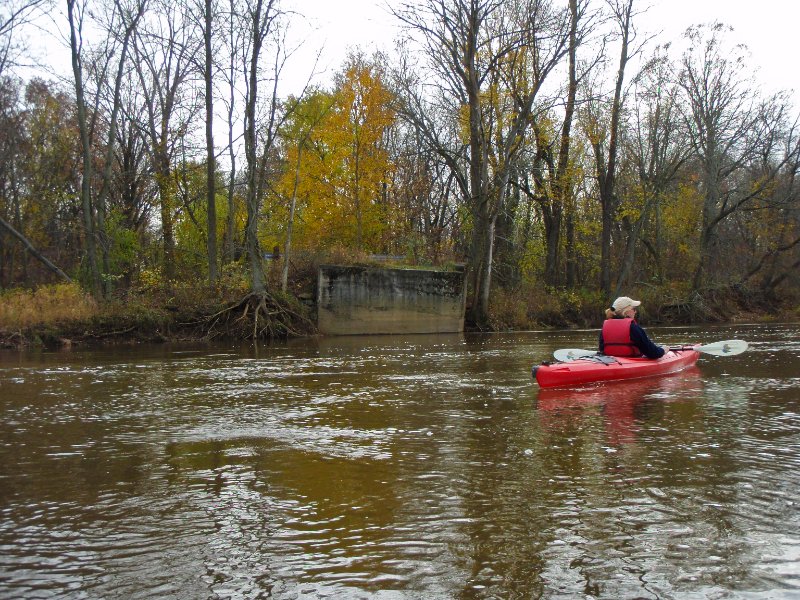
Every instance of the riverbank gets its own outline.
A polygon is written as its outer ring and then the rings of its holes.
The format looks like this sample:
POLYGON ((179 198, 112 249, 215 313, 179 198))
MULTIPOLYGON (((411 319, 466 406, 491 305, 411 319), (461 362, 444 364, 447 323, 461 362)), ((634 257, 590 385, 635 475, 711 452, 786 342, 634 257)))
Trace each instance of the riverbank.
POLYGON ((19 290, 4 293, 0 299, 0 348, 20 349, 30 347, 58 348, 115 344, 131 344, 174 341, 206 341, 223 338, 263 340, 314 335, 315 328, 309 307, 293 296, 279 293, 254 294, 242 288, 210 288, 206 286, 174 286, 166 288, 132 291, 98 302, 74 285, 60 284, 56 286, 45 286, 34 291, 19 290))
MULTIPOLYGON (((51 349, 116 344, 132 344, 173 341, 207 341, 217 339, 267 340, 315 335, 314 306, 291 295, 269 293, 255 295, 240 287, 211 289, 206 286, 185 286, 133 291, 98 303, 77 286, 60 284, 31 291, 18 290, 4 293, 0 299, 0 348, 15 349, 37 347, 51 349)), ((683 295, 647 288, 634 296, 643 300, 642 322, 646 326, 715 323, 800 321, 800 308, 796 299, 786 298, 780 302, 750 289, 732 286, 683 295)), ((493 297, 490 330, 497 331, 544 329, 570 329, 599 327, 605 306, 600 293, 577 290, 559 291, 536 289, 518 293, 499 292, 493 297)), ((466 330, 478 330, 468 324, 466 330)))

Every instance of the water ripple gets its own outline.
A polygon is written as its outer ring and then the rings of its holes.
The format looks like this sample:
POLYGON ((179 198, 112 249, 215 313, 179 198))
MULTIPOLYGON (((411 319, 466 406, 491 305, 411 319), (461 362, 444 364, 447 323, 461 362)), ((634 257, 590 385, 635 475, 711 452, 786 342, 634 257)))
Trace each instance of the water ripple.
POLYGON ((738 598, 791 598, 800 593, 800 481, 790 475, 800 471, 799 337, 797 326, 769 325, 698 331, 687 327, 653 332, 661 339, 753 339, 752 351, 730 358, 702 358, 697 371, 620 386, 597 386, 557 393, 539 390, 530 382, 530 363, 558 348, 593 345, 596 331, 417 339, 321 340, 261 352, 208 348, 201 351, 131 350, 124 357, 60 355, 0 365, 0 597, 129 598, 508 598, 513 597, 738 598))

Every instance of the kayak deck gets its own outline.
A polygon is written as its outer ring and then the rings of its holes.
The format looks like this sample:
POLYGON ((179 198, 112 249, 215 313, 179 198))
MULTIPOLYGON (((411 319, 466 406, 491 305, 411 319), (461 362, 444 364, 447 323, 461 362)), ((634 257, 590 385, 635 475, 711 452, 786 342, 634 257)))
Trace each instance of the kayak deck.
POLYGON ((699 352, 691 347, 686 349, 670 350, 660 359, 612 357, 603 355, 596 355, 564 362, 544 363, 533 367, 532 374, 540 387, 558 387, 578 385, 589 383, 630 379, 663 375, 680 371, 695 364, 699 357, 699 352))

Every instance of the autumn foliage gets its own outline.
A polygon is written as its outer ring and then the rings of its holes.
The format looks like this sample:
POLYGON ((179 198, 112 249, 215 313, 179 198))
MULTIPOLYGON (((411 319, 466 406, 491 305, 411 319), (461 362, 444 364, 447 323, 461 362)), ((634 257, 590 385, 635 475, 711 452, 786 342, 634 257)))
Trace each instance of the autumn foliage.
POLYGON ((664 307, 663 318, 707 318, 712 298, 761 298, 760 307, 794 306, 800 287, 800 132, 792 99, 786 93, 768 93, 751 77, 747 54, 729 29, 719 23, 689 28, 686 49, 631 45, 640 60, 634 66, 623 44, 636 16, 632 2, 535 3, 535 14, 514 3, 417 0, 396 14, 406 28, 393 55, 353 50, 326 84, 318 80, 294 95, 281 95, 290 13, 266 13, 259 23, 243 4, 205 16, 201 4, 141 4, 142 13, 90 13, 100 37, 77 46, 86 122, 80 125, 76 84, 29 78, 0 60, 0 288, 3 292, 0 321, 31 324, 38 314, 61 320, 58 304, 89 312, 101 298, 175 298, 190 286, 202 297, 222 299, 249 294, 260 272, 269 289, 306 297, 313 295, 313 272, 318 263, 385 261, 426 267, 465 263, 470 277, 481 272, 468 301, 470 308, 488 298, 490 316, 478 326, 521 327, 538 322, 554 325, 585 324, 615 293, 649 297, 664 307), (210 17, 214 65, 203 64, 203 39, 195 26, 210 17), (30 291, 67 277, 95 296, 79 295, 77 285, 30 291), (121 48, 123 31, 130 39, 126 54, 106 47, 121 48), (205 112, 207 89, 213 94, 213 111, 205 112), (207 169, 210 142, 216 168, 207 169), (262 94, 252 98, 254 81, 262 94))
POLYGON ((393 166, 387 142, 396 117, 391 108, 391 93, 382 78, 377 65, 368 63, 361 57, 354 57, 337 79, 335 88, 330 92, 317 91, 302 99, 294 100, 290 117, 285 132, 285 170, 279 182, 276 204, 285 206, 285 199, 297 196, 295 239, 298 247, 312 249, 340 246, 376 253, 385 252, 390 243, 396 207, 388 202, 387 191, 393 177, 393 166))

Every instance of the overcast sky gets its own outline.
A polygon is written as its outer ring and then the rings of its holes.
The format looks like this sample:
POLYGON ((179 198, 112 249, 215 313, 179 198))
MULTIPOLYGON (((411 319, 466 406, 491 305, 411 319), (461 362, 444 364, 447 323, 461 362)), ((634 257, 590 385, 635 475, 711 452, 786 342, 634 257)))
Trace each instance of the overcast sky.
MULTIPOLYGON (((793 104, 800 111, 800 30, 800 0, 637 0, 639 9, 651 7, 636 18, 636 27, 641 32, 659 33, 654 43, 671 41, 679 45, 683 33, 688 26, 718 20, 735 27, 731 40, 747 44, 751 52, 751 64, 766 91, 793 90, 793 104)), ((392 40, 398 35, 398 24, 386 7, 386 1, 396 4, 401 0, 283 0, 283 7, 293 9, 309 18, 305 28, 300 19, 294 19, 293 30, 308 41, 284 75, 287 93, 299 93, 311 72, 315 55, 324 45, 324 51, 318 69, 324 72, 315 82, 325 85, 329 82, 331 74, 340 68, 349 48, 357 46, 369 52, 374 49, 392 50, 392 40)), ((40 51, 42 59, 56 70, 70 77, 69 55, 58 42, 42 44, 42 33, 34 30, 30 45, 40 51)), ((55 20, 66 31, 65 19, 56 15, 55 20)))
MULTIPOLYGON (((678 42, 686 28, 691 25, 718 20, 735 27, 732 39, 747 44, 752 54, 752 65, 758 68, 757 77, 769 90, 794 89, 795 105, 800 106, 800 51, 800 0, 641 0, 638 6, 651 8, 637 18, 637 28, 642 31, 659 32, 658 42, 678 42)), ((316 47, 325 42, 324 66, 336 71, 346 55, 347 48, 358 45, 365 49, 391 49, 391 40, 397 32, 394 20, 387 12, 384 0, 292 0, 299 11, 312 18, 321 27, 312 40, 316 47)))

